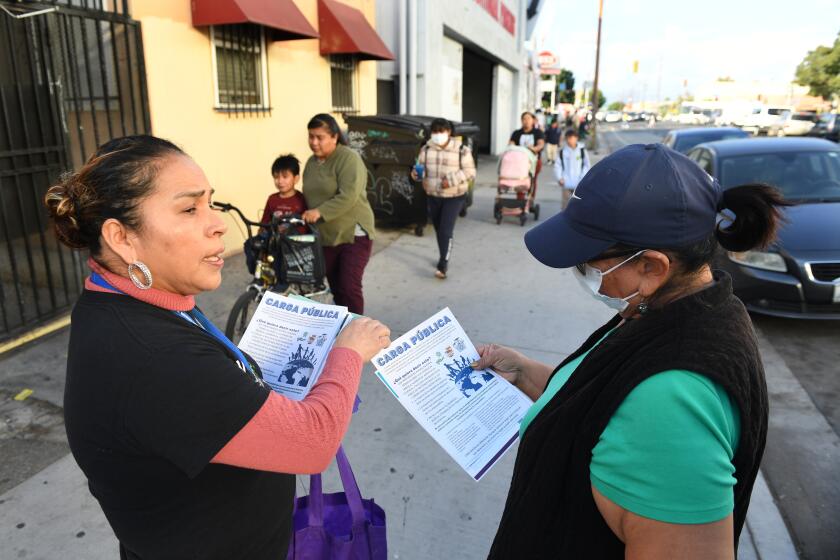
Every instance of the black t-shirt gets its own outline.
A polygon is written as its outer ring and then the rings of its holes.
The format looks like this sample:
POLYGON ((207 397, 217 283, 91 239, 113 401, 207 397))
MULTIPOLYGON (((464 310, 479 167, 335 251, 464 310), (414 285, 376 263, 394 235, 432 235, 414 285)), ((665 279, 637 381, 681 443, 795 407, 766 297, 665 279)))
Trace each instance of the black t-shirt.
POLYGON ((121 557, 132 559, 284 559, 290 536, 295 476, 208 463, 253 416, 268 398, 269 390, 239 368, 234 354, 209 334, 174 313, 124 295, 85 291, 73 309, 64 404, 66 428, 72 453, 88 479, 91 492, 97 498, 121 545, 121 557))
POLYGON ((509 139, 516 145, 526 147, 531 147, 536 145, 539 140, 545 140, 544 131, 535 127, 530 132, 524 132, 521 128, 514 131, 509 139))

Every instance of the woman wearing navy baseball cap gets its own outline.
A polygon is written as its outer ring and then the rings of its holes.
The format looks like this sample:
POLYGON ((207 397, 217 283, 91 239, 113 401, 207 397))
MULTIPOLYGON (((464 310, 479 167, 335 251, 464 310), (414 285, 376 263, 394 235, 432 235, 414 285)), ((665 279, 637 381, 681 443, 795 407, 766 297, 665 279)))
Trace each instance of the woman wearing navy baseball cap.
POLYGON ((619 312, 556 368, 536 362, 511 349, 492 345, 481 348, 476 368, 492 367, 536 401, 521 425, 521 440, 506 506, 489 558, 733 558, 766 441, 768 405, 764 373, 750 319, 743 305, 732 293, 731 279, 724 272, 712 271, 711 265, 719 246, 728 251, 743 251, 767 245, 774 239, 784 201, 778 191, 765 185, 747 185, 723 191, 718 183, 686 157, 660 145, 630 145, 596 164, 578 186, 566 210, 530 231, 524 238, 529 251, 542 263, 555 268, 571 268, 587 293, 619 312), (722 210, 730 217, 721 223, 722 210))

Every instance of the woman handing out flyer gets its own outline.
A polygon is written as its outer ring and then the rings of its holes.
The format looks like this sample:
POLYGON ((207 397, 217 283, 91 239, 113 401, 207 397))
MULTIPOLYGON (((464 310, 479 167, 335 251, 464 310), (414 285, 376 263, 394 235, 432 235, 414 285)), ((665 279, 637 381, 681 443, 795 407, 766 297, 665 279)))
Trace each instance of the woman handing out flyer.
POLYGON ((68 440, 73 454, 120 543, 122 559, 285 559, 290 536, 295 473, 316 473, 326 469, 347 429, 363 363, 390 343, 388 328, 373 319, 356 319, 338 336, 320 378, 304 400, 294 402, 266 388, 258 365, 231 342, 196 308, 194 296, 217 288, 221 281, 224 223, 211 206, 212 190, 203 172, 188 155, 168 141, 146 135, 115 139, 101 146, 79 171, 67 174, 47 192, 45 201, 60 241, 71 248, 89 250, 91 274, 72 314, 64 408, 68 440))

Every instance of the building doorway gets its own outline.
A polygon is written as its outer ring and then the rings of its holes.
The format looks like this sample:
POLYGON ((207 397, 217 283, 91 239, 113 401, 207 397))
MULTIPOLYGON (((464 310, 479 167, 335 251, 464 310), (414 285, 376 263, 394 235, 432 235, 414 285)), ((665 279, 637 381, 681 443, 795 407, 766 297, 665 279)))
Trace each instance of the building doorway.
MULTIPOLYGON (((465 47, 463 54, 463 87, 462 120, 475 122, 481 128, 477 139, 479 153, 491 153, 491 143, 493 100, 493 72, 495 63, 488 59, 465 47)), ((505 130, 500 132, 505 135, 505 130)))

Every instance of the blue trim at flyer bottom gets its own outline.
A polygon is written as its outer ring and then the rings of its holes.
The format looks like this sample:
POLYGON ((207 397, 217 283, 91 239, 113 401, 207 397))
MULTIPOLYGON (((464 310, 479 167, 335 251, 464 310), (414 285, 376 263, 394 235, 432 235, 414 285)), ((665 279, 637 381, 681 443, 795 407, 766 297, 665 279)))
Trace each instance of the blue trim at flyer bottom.
POLYGON ((518 433, 513 436, 485 466, 474 476, 474 480, 479 481, 486 473, 499 459, 519 437, 518 433))
POLYGON ((376 374, 393 395, 399 400, 399 397, 395 391, 394 391, 381 373, 377 371, 376 374))

